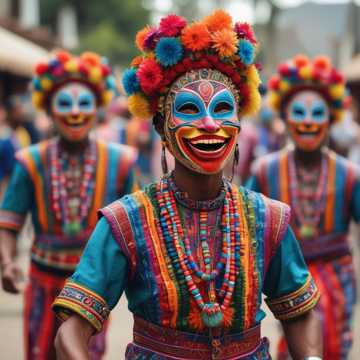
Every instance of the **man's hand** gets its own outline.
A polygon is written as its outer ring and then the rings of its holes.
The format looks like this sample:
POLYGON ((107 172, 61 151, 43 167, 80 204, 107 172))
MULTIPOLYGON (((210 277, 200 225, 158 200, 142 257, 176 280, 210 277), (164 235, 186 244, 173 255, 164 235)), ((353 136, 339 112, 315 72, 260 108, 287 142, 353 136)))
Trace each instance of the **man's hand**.
POLYGON ((74 314, 61 325, 58 331, 55 339, 55 343, 57 358, 59 360, 89 360, 88 343, 94 331, 93 327, 92 327, 88 321, 78 315, 74 314))
POLYGON ((1 274, 2 286, 3 290, 9 293, 16 294, 17 294, 21 291, 20 282, 24 281, 24 276, 22 270, 15 262, 11 261, 1 265, 1 274))

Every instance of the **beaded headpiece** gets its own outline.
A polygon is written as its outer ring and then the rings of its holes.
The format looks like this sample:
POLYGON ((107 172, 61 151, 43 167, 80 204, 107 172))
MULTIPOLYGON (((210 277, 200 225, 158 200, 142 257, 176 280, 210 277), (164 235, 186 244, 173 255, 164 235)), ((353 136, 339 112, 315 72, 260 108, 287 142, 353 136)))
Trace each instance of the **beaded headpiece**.
POLYGON ((347 93, 343 76, 331 63, 330 59, 324 56, 319 56, 311 60, 303 55, 297 55, 292 59, 280 64, 276 74, 271 77, 268 83, 269 93, 269 103, 275 111, 282 111, 287 103, 294 94, 303 90, 313 90, 319 92, 326 100, 330 108, 332 116, 332 120, 337 121, 342 119, 343 113, 350 103, 350 97, 347 93))
POLYGON ((113 98, 115 87, 115 80, 111 69, 107 63, 106 59, 101 57, 95 53, 89 52, 85 52, 78 57, 74 56, 67 52, 63 51, 55 52, 47 62, 38 63, 35 69, 35 74, 32 83, 32 98, 34 106, 42 111, 47 108, 49 97, 62 85, 71 81, 76 81, 87 84, 95 93, 99 106, 107 105, 113 98))
POLYGON ((161 20, 158 27, 146 27, 136 34, 136 45, 143 55, 135 57, 131 63, 131 67, 124 72, 123 79, 124 88, 129 98, 129 110, 135 116, 145 119, 151 118, 158 112, 164 114, 166 96, 173 83, 184 74, 193 70, 208 69, 217 70, 231 80, 239 106, 239 116, 248 115, 257 111, 260 104, 260 96, 258 90, 260 80, 257 68, 254 62, 257 45, 257 41, 250 25, 239 22, 233 25, 232 17, 223 10, 217 10, 200 21, 188 24, 184 18, 176 15, 169 15, 161 20))

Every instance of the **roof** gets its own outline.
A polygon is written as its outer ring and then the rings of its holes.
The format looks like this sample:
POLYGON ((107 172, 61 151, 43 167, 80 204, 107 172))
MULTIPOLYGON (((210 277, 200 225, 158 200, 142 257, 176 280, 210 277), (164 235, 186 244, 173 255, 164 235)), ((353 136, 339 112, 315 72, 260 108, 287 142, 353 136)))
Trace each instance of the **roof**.
POLYGON ((48 51, 37 45, 1 27, 0 28, 0 71, 6 71, 15 74, 27 77, 31 77, 32 76, 35 64, 48 56, 48 51))

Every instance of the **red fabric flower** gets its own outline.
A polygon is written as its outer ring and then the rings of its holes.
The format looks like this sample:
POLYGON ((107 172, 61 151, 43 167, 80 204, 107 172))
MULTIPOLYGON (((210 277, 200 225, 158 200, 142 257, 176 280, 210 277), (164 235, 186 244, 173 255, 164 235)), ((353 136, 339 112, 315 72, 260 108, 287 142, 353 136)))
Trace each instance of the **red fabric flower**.
POLYGON ((275 76, 271 77, 268 83, 269 88, 274 90, 278 90, 280 82, 280 77, 277 75, 273 75, 275 76))
POLYGON ((185 27, 187 23, 185 19, 183 17, 173 14, 171 14, 161 19, 160 24, 159 30, 163 36, 174 37, 178 36, 183 28, 185 27))
POLYGON ((344 77, 334 68, 333 68, 330 75, 330 81, 333 83, 343 83, 344 81, 344 77))
POLYGON ((70 53, 69 53, 65 51, 58 51, 56 55, 57 59, 63 63, 67 62, 71 57, 70 53))
POLYGON ((284 63, 283 63, 278 66, 278 73, 282 75, 282 76, 286 76, 290 75, 290 68, 288 64, 284 63))
POLYGON ((104 77, 108 76, 111 72, 111 68, 107 65, 102 65, 101 67, 102 73, 104 77))
POLYGON ((79 65, 79 70, 82 74, 87 75, 89 74, 89 70, 88 65, 82 62, 80 62, 79 65))
POLYGON ((41 75, 45 73, 49 70, 49 68, 48 64, 43 63, 39 63, 36 67, 35 70, 36 74, 41 75))
POLYGON ((147 94, 151 94, 155 92, 160 86, 161 82, 163 78, 162 70, 159 64, 155 60, 151 59, 147 59, 140 65, 137 74, 142 90, 147 94))
POLYGON ((253 31, 252 26, 247 23, 236 22, 234 30, 239 38, 243 38, 249 40, 252 44, 256 45, 257 44, 257 40, 253 31))

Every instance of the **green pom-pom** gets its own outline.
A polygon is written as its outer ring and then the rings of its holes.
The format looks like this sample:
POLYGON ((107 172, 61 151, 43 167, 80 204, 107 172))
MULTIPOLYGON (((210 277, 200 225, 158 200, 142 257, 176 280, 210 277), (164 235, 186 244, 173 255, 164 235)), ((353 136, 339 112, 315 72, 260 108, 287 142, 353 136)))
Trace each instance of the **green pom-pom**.
POLYGON ((209 328, 220 327, 222 324, 224 320, 224 316, 220 308, 219 304, 208 303, 210 304, 205 304, 205 305, 201 313, 201 317, 203 322, 205 326, 209 328))

